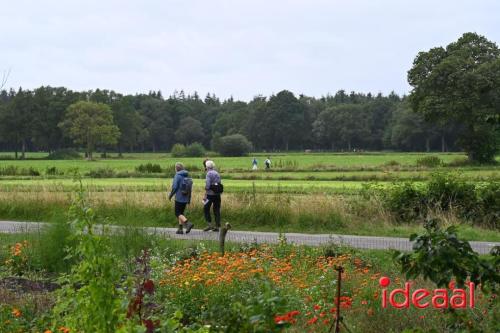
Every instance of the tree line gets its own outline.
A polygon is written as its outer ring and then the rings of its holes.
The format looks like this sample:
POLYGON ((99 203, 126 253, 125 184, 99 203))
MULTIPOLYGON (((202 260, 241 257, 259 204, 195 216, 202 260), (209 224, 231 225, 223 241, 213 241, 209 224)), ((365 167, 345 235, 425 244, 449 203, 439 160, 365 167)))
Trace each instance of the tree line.
POLYGON ((182 91, 165 98, 159 91, 146 94, 125 95, 111 91, 97 89, 93 91, 76 92, 63 87, 44 86, 33 90, 1 90, 0 95, 0 150, 25 151, 51 151, 68 147, 75 147, 75 143, 59 125, 64 122, 69 106, 79 101, 88 101, 110 105, 113 121, 120 131, 116 145, 98 147, 102 149, 115 150, 120 152, 149 151, 169 151, 175 143, 189 144, 199 142, 209 149, 217 138, 233 134, 241 134, 248 138, 256 150, 289 150, 320 149, 338 151, 395 149, 406 151, 453 150, 457 149, 453 142, 460 127, 438 126, 425 122, 422 116, 412 112, 406 98, 392 93, 388 96, 339 91, 334 95, 319 98, 297 95, 285 90, 269 97, 257 96, 249 102, 237 101, 232 98, 221 100, 211 93, 202 100, 197 93, 186 95, 182 91))
POLYGON ((500 51, 496 44, 475 33, 467 33, 445 48, 439 47, 418 54, 408 74, 408 80, 413 89, 409 96, 399 96, 393 92, 388 95, 340 91, 319 98, 294 94, 286 89, 269 97, 258 95, 248 102, 231 99, 222 100, 212 93, 202 98, 197 93, 185 94, 182 90, 165 98, 160 91, 151 91, 146 94, 124 95, 111 90, 73 91, 64 87, 43 86, 33 90, 0 90, 0 150, 20 151, 23 158, 26 151, 52 151, 67 147, 82 146, 85 141, 77 138, 75 133, 71 133, 68 117, 73 113, 73 122, 80 122, 80 127, 72 130, 84 136, 86 130, 83 126, 93 118, 74 118, 81 110, 69 107, 80 101, 99 103, 99 108, 107 110, 104 119, 110 120, 102 127, 111 140, 91 143, 99 149, 122 152, 147 151, 169 151, 175 143, 188 145, 197 142, 210 149, 224 137, 237 134, 245 136, 257 151, 278 151, 313 149, 335 151, 389 150, 410 151, 446 151, 465 150, 472 160, 491 162, 498 150, 500 115, 500 51))

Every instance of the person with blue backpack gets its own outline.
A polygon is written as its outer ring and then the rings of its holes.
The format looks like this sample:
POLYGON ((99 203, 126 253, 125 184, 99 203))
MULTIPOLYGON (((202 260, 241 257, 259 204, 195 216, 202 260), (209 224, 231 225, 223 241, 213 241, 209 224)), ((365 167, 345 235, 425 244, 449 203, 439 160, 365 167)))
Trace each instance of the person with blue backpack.
POLYGON ((175 194, 174 212, 179 224, 176 234, 183 234, 183 227, 187 228, 185 234, 188 234, 194 226, 193 223, 189 222, 184 213, 186 206, 190 203, 191 199, 192 187, 193 183, 192 179, 188 177, 188 171, 184 169, 183 163, 177 162, 175 166, 176 173, 173 179, 172 188, 169 197, 170 201, 175 194))

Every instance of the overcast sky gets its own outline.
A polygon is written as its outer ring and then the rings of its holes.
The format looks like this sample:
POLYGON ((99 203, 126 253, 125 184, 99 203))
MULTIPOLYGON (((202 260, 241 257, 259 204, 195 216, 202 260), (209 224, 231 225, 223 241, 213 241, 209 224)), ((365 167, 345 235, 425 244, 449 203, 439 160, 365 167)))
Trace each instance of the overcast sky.
POLYGON ((405 76, 417 52, 454 41, 464 32, 474 31, 500 43, 500 1, 496 0, 300 0, 235 0, 93 1, 47 1, 0 0, 0 22, 2 29, 0 52, 0 71, 11 69, 7 87, 35 88, 42 85, 63 86, 76 90, 104 88, 124 93, 146 92, 150 90, 161 90, 166 97, 175 90, 196 91, 201 95, 212 92, 219 96, 247 100, 258 94, 269 95, 284 89, 317 97, 342 89, 385 94, 393 90, 401 94, 410 91, 405 76))

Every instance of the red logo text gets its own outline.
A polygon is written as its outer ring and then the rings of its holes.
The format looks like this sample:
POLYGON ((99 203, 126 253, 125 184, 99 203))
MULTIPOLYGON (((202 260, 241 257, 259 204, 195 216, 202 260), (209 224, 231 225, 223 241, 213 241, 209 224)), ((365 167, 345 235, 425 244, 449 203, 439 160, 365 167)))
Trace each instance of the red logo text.
POLYGON ((466 288, 455 288, 453 283, 448 290, 443 288, 431 290, 420 288, 411 291, 411 284, 408 282, 405 283, 404 288, 396 288, 389 292, 386 288, 390 285, 391 281, 388 277, 381 277, 379 283, 382 288, 382 307, 386 309, 389 305, 395 308, 408 308, 412 305, 417 308, 423 309, 431 306, 437 309, 449 308, 450 307, 455 309, 464 308, 474 308, 474 294, 475 286, 473 282, 469 282, 465 284, 466 288))

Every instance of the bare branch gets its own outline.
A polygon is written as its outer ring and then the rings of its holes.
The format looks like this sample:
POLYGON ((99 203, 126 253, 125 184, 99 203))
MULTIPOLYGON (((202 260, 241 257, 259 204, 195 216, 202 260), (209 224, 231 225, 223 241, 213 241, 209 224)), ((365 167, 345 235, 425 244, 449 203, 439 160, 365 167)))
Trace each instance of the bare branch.
POLYGON ((7 82, 11 72, 11 71, 10 67, 7 71, 3 71, 2 78, 0 82, 0 89, 2 89, 5 85, 7 82))

